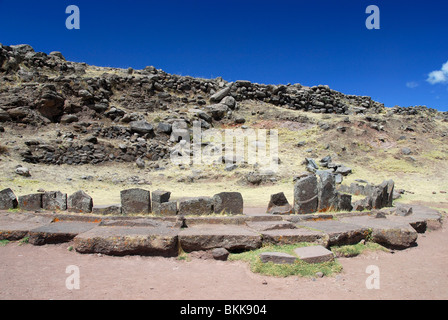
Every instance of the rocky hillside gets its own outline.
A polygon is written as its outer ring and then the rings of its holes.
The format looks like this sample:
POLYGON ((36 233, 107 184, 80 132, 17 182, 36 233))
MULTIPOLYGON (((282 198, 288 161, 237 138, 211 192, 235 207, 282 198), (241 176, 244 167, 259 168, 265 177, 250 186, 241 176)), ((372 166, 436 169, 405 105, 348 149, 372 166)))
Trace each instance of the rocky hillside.
MULTIPOLYGON (((234 167, 218 167, 224 173, 214 177, 244 180, 258 184, 292 181, 291 176, 305 169, 304 158, 317 158, 329 155, 361 174, 377 171, 428 174, 421 166, 444 167, 448 156, 446 145, 448 114, 424 107, 400 107, 388 108, 366 96, 345 95, 324 85, 308 87, 299 84, 269 85, 240 81, 230 83, 220 78, 206 79, 172 75, 150 66, 141 70, 98 67, 67 61, 61 52, 42 53, 34 51, 30 45, 0 46, 0 158, 11 165, 42 164, 74 167, 78 166, 128 164, 147 173, 171 168, 170 153, 179 140, 178 132, 190 132, 195 120, 204 128, 262 128, 279 130, 281 171, 267 180, 253 178, 257 168, 242 166, 240 172, 234 167)), ((213 179, 204 167, 204 171, 167 175, 179 182, 213 179)), ((133 182, 145 180, 140 172, 133 182)), ((217 167, 209 169, 216 175, 217 167)))

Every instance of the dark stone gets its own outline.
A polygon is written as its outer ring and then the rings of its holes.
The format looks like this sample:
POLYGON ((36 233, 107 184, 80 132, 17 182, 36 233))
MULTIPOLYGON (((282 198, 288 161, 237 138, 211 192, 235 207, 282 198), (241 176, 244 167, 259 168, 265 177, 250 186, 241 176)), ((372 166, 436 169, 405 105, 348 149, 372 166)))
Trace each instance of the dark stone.
POLYGON ((8 188, 1 191, 0 192, 0 210, 6 210, 13 209, 17 208, 18 204, 17 198, 16 197, 13 191, 9 188, 8 188))
POLYGON ((45 192, 42 197, 42 208, 45 210, 50 210, 48 211, 55 210, 63 211, 67 210, 67 195, 66 193, 62 193, 59 191, 52 191, 48 192, 45 192))
POLYGON ((303 177, 296 181, 294 188, 294 210, 296 214, 304 214, 313 213, 317 211, 318 205, 318 200, 317 179, 315 175, 308 175, 310 176, 303 177))
POLYGON ((34 211, 41 210, 42 208, 42 201, 43 195, 42 193, 38 193, 36 194, 32 194, 21 196, 18 199, 19 207, 21 210, 28 211, 34 211))
POLYGON ((239 214, 243 214, 244 204, 243 198, 241 193, 235 192, 223 192, 213 196, 213 204, 215 213, 224 213, 237 215, 239 214))
POLYGON ((152 212, 157 215, 168 216, 176 216, 177 214, 177 202, 161 202, 163 203, 153 201, 152 204, 152 212))
POLYGON ((227 261, 229 255, 229 251, 227 249, 223 248, 216 248, 212 250, 212 255, 215 260, 226 261, 227 261))
POLYGON ((293 207, 290 205, 283 192, 272 195, 270 201, 268 205, 267 213, 270 214, 293 214, 294 212, 293 207))
POLYGON ((151 200, 150 191, 142 189, 136 188, 134 189, 130 189, 121 191, 121 199, 122 213, 126 215, 127 214, 149 214, 151 211, 151 200))
POLYGON ((335 189, 335 179, 333 174, 329 172, 325 171, 316 171, 317 179, 318 201, 318 212, 325 212, 334 210, 337 206, 337 197, 335 189))
POLYGON ((179 201, 179 215, 210 215, 213 211, 213 199, 209 197, 199 197, 191 199, 179 201))
POLYGON ((152 192, 152 202, 160 203, 164 203, 169 201, 171 194, 171 192, 161 190, 157 190, 152 192))
POLYGON ((69 212, 84 213, 91 213, 93 208, 93 201, 92 197, 91 197, 83 191, 79 191, 69 196, 67 200, 67 207, 69 212))

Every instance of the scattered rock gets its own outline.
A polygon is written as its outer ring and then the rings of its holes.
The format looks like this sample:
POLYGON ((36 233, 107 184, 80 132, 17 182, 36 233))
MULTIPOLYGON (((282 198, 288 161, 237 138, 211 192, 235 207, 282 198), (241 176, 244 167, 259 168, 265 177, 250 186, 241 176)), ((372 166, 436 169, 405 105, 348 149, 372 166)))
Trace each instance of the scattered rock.
POLYGON ((229 251, 227 249, 223 248, 216 248, 212 250, 212 255, 215 260, 226 261, 227 261, 229 255, 229 251))

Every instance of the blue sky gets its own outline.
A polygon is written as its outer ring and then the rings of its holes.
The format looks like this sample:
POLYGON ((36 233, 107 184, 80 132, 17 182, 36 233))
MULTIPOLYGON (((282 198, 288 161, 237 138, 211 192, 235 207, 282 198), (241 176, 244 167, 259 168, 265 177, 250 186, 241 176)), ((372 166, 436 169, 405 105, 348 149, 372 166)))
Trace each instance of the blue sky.
POLYGON ((243 79, 258 83, 275 84, 299 83, 309 86, 323 84, 347 94, 367 95, 389 107, 396 105, 404 106, 421 105, 448 111, 448 2, 438 0, 414 1, 392 0, 321 0, 317 1, 211 0, 170 0, 158 1, 146 0, 108 1, 104 0, 14 1, 0 0, 0 43, 7 45, 26 43, 43 52, 61 51, 68 60, 102 66, 143 68, 151 64, 170 73, 208 78, 222 77, 229 81, 243 79), (64 12, 68 5, 77 5, 80 10, 81 30, 69 30, 64 26, 68 15, 64 12), (380 30, 368 30, 364 24, 368 16, 365 12, 368 5, 377 5, 380 10, 380 30))

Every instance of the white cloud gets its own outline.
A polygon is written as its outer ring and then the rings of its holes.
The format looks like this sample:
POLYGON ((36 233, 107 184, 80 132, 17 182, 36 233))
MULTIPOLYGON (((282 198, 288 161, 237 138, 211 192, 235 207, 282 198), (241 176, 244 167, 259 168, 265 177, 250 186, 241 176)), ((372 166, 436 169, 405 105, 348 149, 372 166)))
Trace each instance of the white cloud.
POLYGON ((426 81, 430 83, 431 84, 444 83, 448 82, 448 61, 442 66, 441 70, 438 70, 430 72, 426 81))
POLYGON ((419 85, 417 82, 413 81, 409 82, 407 82, 406 85, 407 87, 412 89, 418 87, 419 85))

